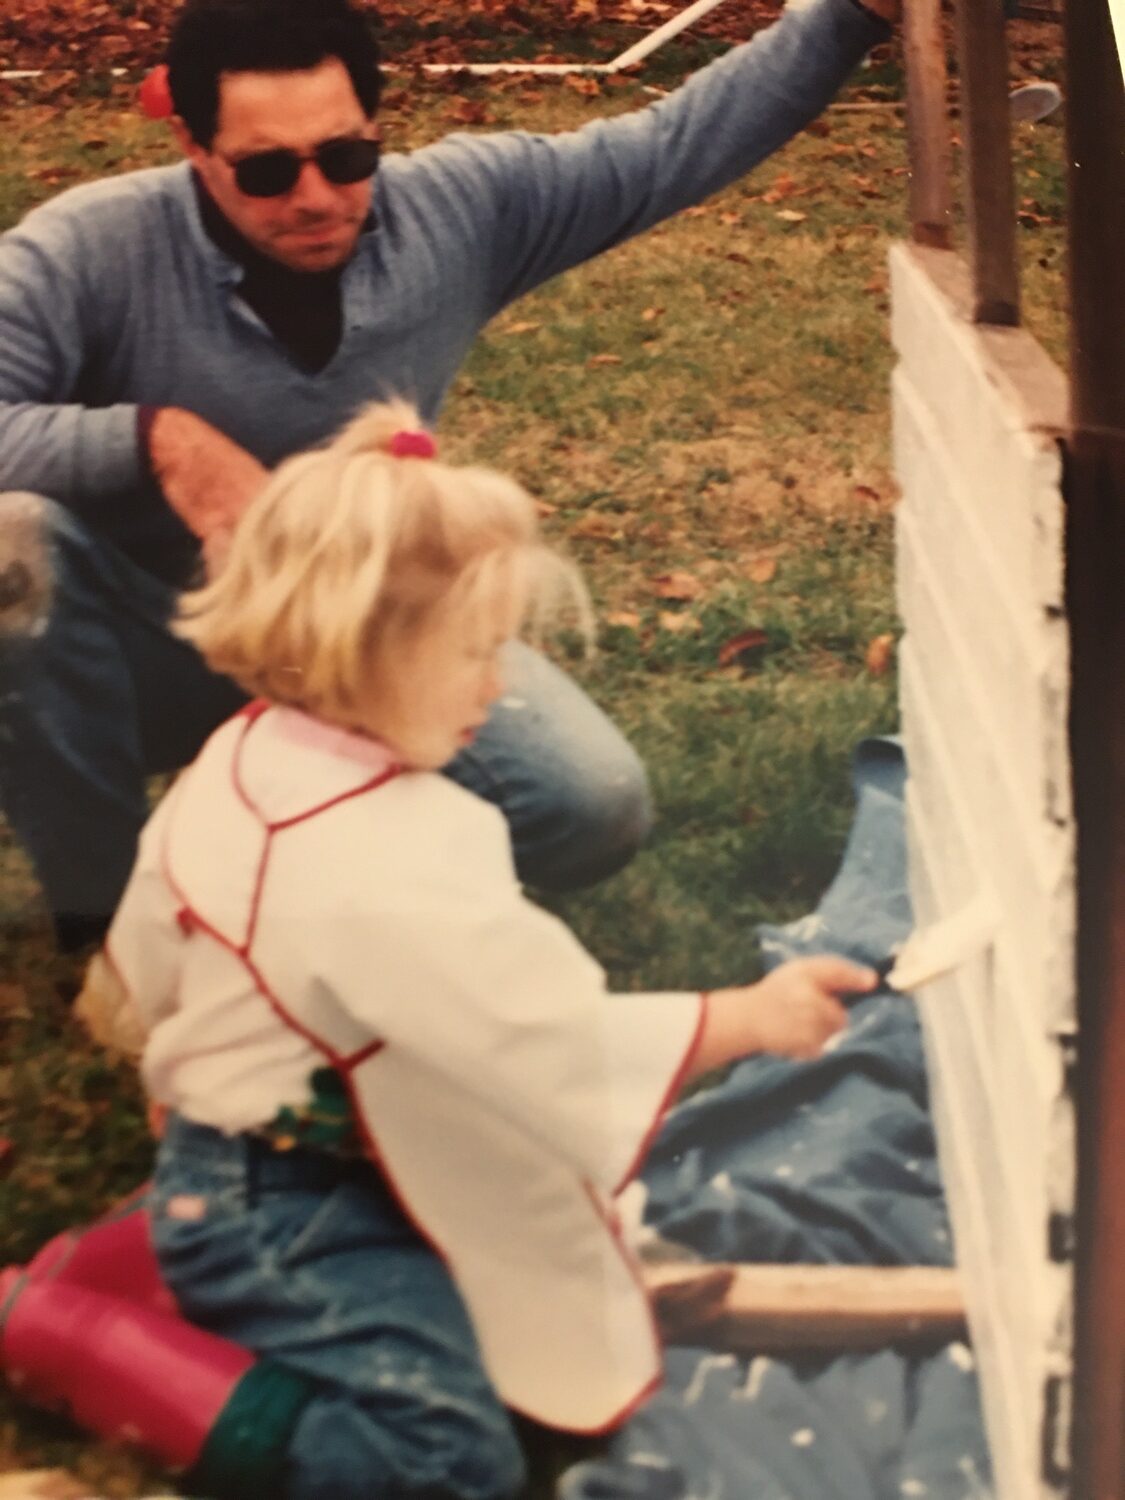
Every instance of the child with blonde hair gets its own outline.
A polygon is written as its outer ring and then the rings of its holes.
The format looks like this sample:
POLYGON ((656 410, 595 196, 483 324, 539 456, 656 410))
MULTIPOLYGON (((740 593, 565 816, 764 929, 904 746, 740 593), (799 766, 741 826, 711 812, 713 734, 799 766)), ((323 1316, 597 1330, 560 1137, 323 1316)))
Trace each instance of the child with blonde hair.
POLYGON ((180 628, 211 663, 259 698, 215 734, 152 817, 107 946, 148 1032, 142 1071, 151 1097, 169 1111, 149 1206, 159 1266, 185 1317, 300 1376, 306 1392, 271 1500, 432 1497, 495 1500, 519 1493, 524 1468, 509 1409, 574 1432, 603 1432, 622 1420, 658 1381, 661 1359, 650 1310, 620 1228, 615 1200, 636 1173, 663 1112, 685 1080, 757 1049, 809 1058, 846 1022, 839 994, 873 987, 873 973, 832 957, 787 964, 757 984, 710 993, 608 994, 604 973, 564 925, 522 895, 501 812, 436 772, 475 734, 502 688, 504 648, 534 611, 581 592, 572 572, 540 541, 532 498, 499 473, 444 465, 411 409, 393 404, 362 413, 330 446, 283 463, 241 522, 219 577, 184 600, 180 628))

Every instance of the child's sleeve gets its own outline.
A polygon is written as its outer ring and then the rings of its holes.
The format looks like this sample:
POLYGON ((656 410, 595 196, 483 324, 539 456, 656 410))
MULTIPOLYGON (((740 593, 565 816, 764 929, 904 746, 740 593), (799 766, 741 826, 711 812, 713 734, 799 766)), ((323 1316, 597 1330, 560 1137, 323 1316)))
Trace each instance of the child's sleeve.
POLYGON ((163 867, 164 828, 175 799, 175 791, 164 799, 142 832, 136 863, 111 925, 105 946, 106 955, 144 1030, 148 1031, 173 1009, 178 988, 185 934, 180 924, 180 904, 165 877, 163 867))
POLYGON ((397 896, 380 901, 379 914, 339 911, 323 948, 328 981, 350 1011, 393 1048, 399 1048, 532 1135, 607 1192, 618 1191, 636 1171, 661 1117, 683 1082, 702 1025, 703 1001, 699 993, 608 994, 604 972, 564 924, 523 897, 512 866, 506 829, 498 813, 479 802, 469 838, 451 838, 420 880, 404 880, 397 896))

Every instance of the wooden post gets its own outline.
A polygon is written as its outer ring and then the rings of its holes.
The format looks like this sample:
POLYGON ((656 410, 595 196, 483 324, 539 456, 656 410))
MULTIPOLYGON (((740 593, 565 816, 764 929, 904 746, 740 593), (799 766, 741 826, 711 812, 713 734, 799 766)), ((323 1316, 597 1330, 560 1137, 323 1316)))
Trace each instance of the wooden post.
POLYGON ((1016 246, 1015 196, 1008 98, 1008 63, 1003 0, 957 0, 958 59, 961 84, 961 113, 965 159, 971 266, 974 286, 974 317, 976 322, 1011 325, 1019 324, 1019 285, 1016 246))
POLYGON ((904 8, 903 27, 907 80, 907 124, 911 170, 909 207, 914 241, 944 250, 951 247, 951 158, 949 120, 946 100, 947 70, 940 0, 911 0, 904 8))
POLYGON ((1125 1492, 1125 585, 1125 185, 1125 93, 1106 0, 1071 0, 1066 7, 1070 254, 1072 311, 1072 433, 1068 448, 1068 597, 1073 661, 1071 732, 1078 831, 1079 1029, 1076 1089, 1079 1131, 1075 1411, 1073 1447, 1075 1500, 1119 1500, 1125 1492))

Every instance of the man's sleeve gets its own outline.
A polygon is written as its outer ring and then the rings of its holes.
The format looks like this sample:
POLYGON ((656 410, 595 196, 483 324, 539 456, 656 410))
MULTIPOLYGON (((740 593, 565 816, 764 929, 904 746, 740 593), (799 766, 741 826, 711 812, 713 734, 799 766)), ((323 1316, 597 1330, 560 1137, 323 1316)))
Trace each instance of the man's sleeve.
POLYGON ((542 282, 728 186, 784 144, 823 110, 868 49, 889 36, 889 28, 852 0, 819 0, 807 9, 786 12, 776 24, 693 76, 682 88, 653 105, 613 119, 596 121, 577 131, 547 137, 516 132, 479 136, 458 135, 413 158, 421 167, 426 159, 449 200, 459 188, 464 197, 455 207, 462 226, 479 233, 482 252, 491 256, 490 313, 542 282))
POLYGON ((0 490, 30 490, 80 509, 132 491, 147 477, 138 452, 137 407, 128 404, 96 405, 97 368, 105 354, 106 327, 114 315, 105 291, 95 280, 91 256, 70 216, 42 212, 0 238, 0 490))
POLYGON ((634 1173, 666 1108, 681 1086, 703 1023, 703 1000, 698 993, 609 994, 603 972, 564 924, 523 897, 510 866, 506 831, 490 808, 443 843, 428 880, 407 879, 398 893, 381 893, 375 911, 358 902, 341 905, 330 919, 318 954, 319 978, 372 1033, 504 1118, 608 1193, 617 1192, 634 1173))

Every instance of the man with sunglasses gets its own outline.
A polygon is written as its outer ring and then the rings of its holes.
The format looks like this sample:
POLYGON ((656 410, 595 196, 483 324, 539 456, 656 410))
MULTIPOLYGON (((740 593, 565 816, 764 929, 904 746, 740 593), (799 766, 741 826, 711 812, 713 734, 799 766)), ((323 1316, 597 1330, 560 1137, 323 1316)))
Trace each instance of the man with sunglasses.
MULTIPOLYGON (((427 149, 378 161, 378 61, 367 20, 345 0, 189 0, 174 27, 168 57, 174 131, 187 161, 76 188, 36 210, 0 240, 0 491, 0 597, 0 804, 33 857, 65 949, 99 937, 127 877, 146 808, 145 775, 184 765, 240 698, 167 629, 177 591, 206 558, 214 559, 266 469, 296 450, 323 441, 366 400, 401 392, 433 420, 469 346, 490 318, 524 292, 725 186, 763 159, 819 113, 869 46, 885 38, 899 0, 814 0, 648 108, 551 138, 515 132, 451 137, 427 149)), ((613 727, 564 674, 522 647, 512 663, 509 693, 476 743, 448 773, 498 803, 509 817, 521 876, 538 886, 563 888, 601 877, 631 857, 650 818, 643 768, 613 727)))

